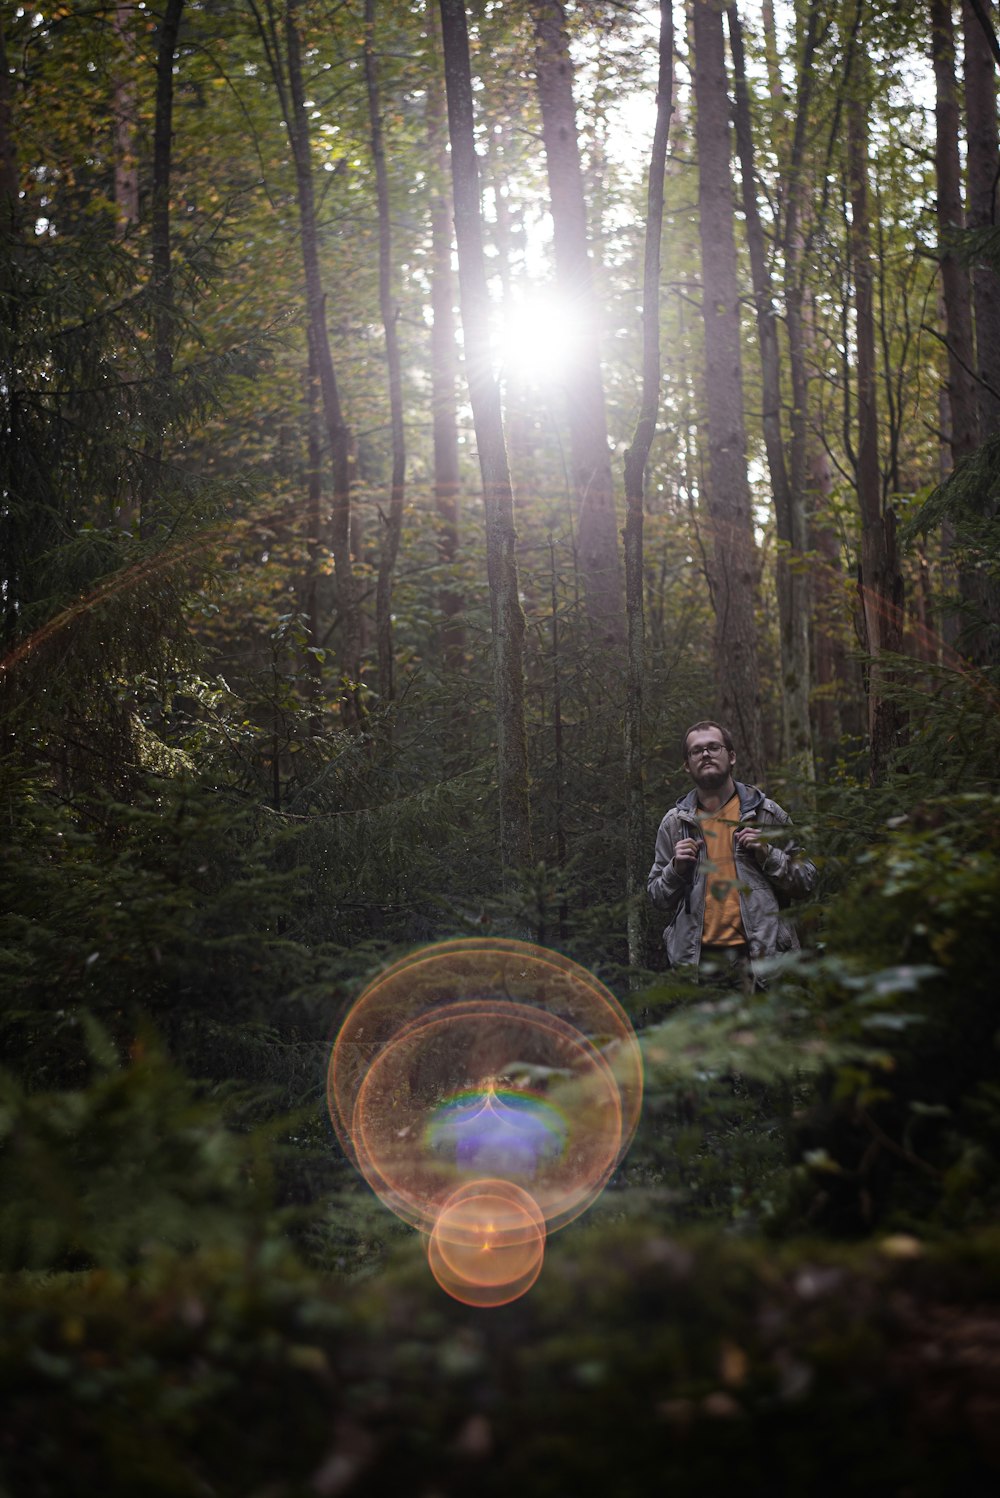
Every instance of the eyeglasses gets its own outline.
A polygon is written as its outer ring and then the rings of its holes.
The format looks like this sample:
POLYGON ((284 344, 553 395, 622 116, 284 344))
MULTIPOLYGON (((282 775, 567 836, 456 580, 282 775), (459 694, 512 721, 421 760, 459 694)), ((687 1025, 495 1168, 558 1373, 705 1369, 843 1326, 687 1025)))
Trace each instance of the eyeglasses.
POLYGON ((687 757, 696 759, 707 754, 715 755, 723 751, 725 747, 722 743, 714 741, 709 742, 698 746, 688 751, 687 757))

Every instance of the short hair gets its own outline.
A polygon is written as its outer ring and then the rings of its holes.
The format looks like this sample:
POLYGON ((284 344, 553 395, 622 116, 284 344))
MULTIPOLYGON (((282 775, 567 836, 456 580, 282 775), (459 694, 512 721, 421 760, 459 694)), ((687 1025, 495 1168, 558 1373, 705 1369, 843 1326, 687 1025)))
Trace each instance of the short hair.
POLYGON ((691 725, 683 735, 682 744, 682 760, 686 760, 688 755, 688 740, 691 733, 696 731, 708 729, 716 729, 720 735, 725 748, 730 753, 734 752, 734 744, 731 734, 725 726, 713 720, 702 720, 691 725))

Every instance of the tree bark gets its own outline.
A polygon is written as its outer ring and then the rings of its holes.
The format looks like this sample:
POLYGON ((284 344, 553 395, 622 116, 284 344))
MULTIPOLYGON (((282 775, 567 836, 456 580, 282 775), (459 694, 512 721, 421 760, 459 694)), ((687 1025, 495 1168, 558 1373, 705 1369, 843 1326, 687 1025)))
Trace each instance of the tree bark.
POLYGON ((659 303, 664 181, 672 104, 674 27, 671 0, 660 0, 659 55, 655 123, 648 178, 643 287, 643 376, 639 418, 624 463, 626 518, 624 534, 627 635, 626 689, 624 711, 624 744, 626 807, 626 884, 628 900, 627 931, 630 967, 641 967, 644 953, 644 901, 638 900, 648 862, 644 809, 641 733, 644 665, 643 558, 644 496, 645 472, 659 414, 661 368, 659 303))
POLYGON ((284 56, 273 0, 267 0, 264 16, 251 1, 269 65, 279 96, 295 168, 309 338, 318 376, 325 431, 333 477, 331 531, 336 586, 342 625, 340 656, 344 712, 349 721, 357 721, 362 714, 360 687, 361 666, 360 625, 351 549, 351 482, 353 462, 350 436, 341 405, 325 316, 325 299, 320 266, 308 118, 301 66, 301 46, 297 17, 299 0, 286 0, 284 20, 284 56))
POLYGON ((758 585, 751 499, 747 468, 729 129, 730 108, 726 80, 722 13, 711 0, 694 0, 693 15, 696 138, 699 166, 699 218, 705 335, 707 432, 709 453, 708 504, 713 533, 712 587, 716 614, 716 650, 720 714, 739 739, 740 769, 748 779, 760 778, 765 762, 754 605, 758 585))
MULTIPOLYGON (((811 688, 809 626, 811 615, 808 574, 805 565, 807 539, 804 473, 800 471, 797 491, 789 481, 781 422, 781 373, 777 321, 763 228, 757 202, 757 185, 743 42, 737 6, 733 2, 727 10, 734 67, 736 137, 741 166, 742 197, 754 295, 762 376, 764 440, 774 502, 779 549, 777 565, 783 740, 785 761, 795 779, 808 783, 815 779, 810 717, 811 688)), ((787 183, 790 195, 794 194, 802 161, 793 159, 787 183)), ((799 88, 804 91, 811 71, 811 58, 807 57, 799 88)))
POLYGON ((841 561, 839 540, 831 525, 818 523, 818 514, 833 485, 829 454, 816 442, 809 453, 809 481, 813 499, 812 544, 818 558, 814 581, 813 662, 812 676, 814 687, 812 708, 815 752, 820 761, 828 765, 834 761, 843 730, 840 709, 845 678, 844 653, 840 641, 841 561))
MULTIPOLYGON (((997 226, 997 213, 1000 161, 998 143, 996 74, 986 32, 969 0, 963 0, 964 81, 967 145, 967 227, 973 230, 997 226)), ((975 314, 980 433, 983 439, 1000 433, 1000 276, 991 264, 980 262, 973 267, 973 293, 975 314)))
POLYGON ((140 535, 150 532, 154 492, 159 481, 173 371, 175 316, 170 214, 170 204, 173 131, 173 66, 184 0, 167 0, 158 33, 154 122, 150 236, 151 240, 151 288, 153 335, 152 434, 147 449, 147 466, 139 515, 140 535))
MULTIPOLYGON (((20 487, 20 469, 28 453, 20 433, 22 401, 14 352, 19 316, 17 291, 20 272, 19 236, 20 214, 18 153, 13 128, 13 91, 8 59, 3 13, 0 9, 0 293, 6 308, 6 337, 0 376, 6 391, 6 460, 3 465, 3 480, 15 493, 20 487)), ((18 630, 21 602, 21 580, 19 574, 24 561, 15 507, 7 502, 0 509, 0 660, 14 644, 18 630)), ((4 716, 12 685, 12 673, 0 668, 0 716, 4 716)), ((4 747, 9 747, 9 729, 3 727, 4 747)))
POLYGON ((365 0, 365 43, 364 54, 372 153, 375 167, 379 230, 379 299, 385 339, 390 406, 392 465, 388 514, 384 518, 384 538, 380 554, 376 593, 376 620, 379 692, 383 703, 395 700, 395 676, 391 613, 392 582, 400 544, 405 493, 405 438, 401 363, 398 333, 398 307, 393 294, 392 242, 388 176, 386 167, 374 39, 376 0, 365 0))
POLYGON ((323 661, 320 653, 322 634, 320 596, 320 581, 323 552, 323 470, 318 362, 316 358, 313 338, 308 332, 308 359, 305 397, 307 466, 305 475, 308 526, 307 549, 308 558, 304 604, 307 631, 312 647, 306 654, 306 669, 308 680, 308 694, 312 707, 309 728, 311 734, 318 734, 322 726, 320 711, 323 681, 323 661))
POLYGON ((881 659, 885 652, 900 652, 903 639, 903 583, 896 554, 896 524, 894 510, 883 502, 878 446, 874 304, 868 188, 867 62, 860 23, 863 0, 859 0, 851 46, 853 51, 846 109, 848 168, 851 213, 850 241, 855 293, 855 323, 857 354, 857 438, 856 481, 862 529, 860 587, 868 657, 868 720, 871 781, 878 785, 885 777, 894 753, 902 741, 903 719, 897 704, 885 693, 892 681, 891 671, 881 659))
POLYGON ((489 297, 484 257, 467 22, 463 0, 440 0, 459 270, 460 297, 465 344, 465 361, 483 484, 487 540, 487 567, 491 601, 501 865, 506 876, 530 863, 531 847, 523 668, 524 617, 519 598, 512 489, 504 437, 499 389, 493 373, 489 329, 489 297))
MULTIPOLYGON (((974 229, 997 228, 1000 190, 1000 152, 998 148, 997 83, 993 62, 997 54, 994 6, 987 0, 963 0, 964 73, 967 141, 967 228, 974 229)), ((972 273, 980 436, 983 440, 1000 435, 1000 276, 995 265, 984 257, 974 264, 972 273)), ((995 665, 1000 656, 1000 585, 987 574, 968 575, 964 570, 960 575, 960 588, 973 616, 967 648, 977 666, 995 665)), ((995 520, 999 509, 994 498, 985 499, 984 520, 995 520)))
POLYGON ((774 104, 779 107, 784 101, 784 91, 780 72, 773 0, 762 0, 761 11, 765 58, 769 93, 774 104))
POLYGON ((113 105, 114 195, 117 217, 117 234, 123 237, 139 219, 139 176, 136 146, 137 112, 135 83, 132 68, 135 56, 135 38, 129 22, 134 7, 119 0, 114 12, 113 25, 118 45, 113 105))
POLYGON ((12 79, 9 67, 3 16, 0 12, 0 234, 12 234, 16 232, 19 214, 19 170, 16 143, 13 131, 13 98, 12 79))
MULTIPOLYGON (((493 226, 493 242, 496 253, 494 270, 501 284, 503 322, 508 329, 511 317, 517 317, 513 292, 516 225, 516 215, 511 210, 510 178, 506 158, 511 142, 511 121, 501 118, 493 122, 487 134, 486 156, 495 202, 495 222, 493 226)), ((507 364, 501 372, 502 393, 508 454, 515 492, 542 494, 541 483, 535 462, 534 428, 537 417, 537 397, 528 391, 522 370, 515 359, 507 364)), ((555 494, 546 491, 545 498, 548 503, 555 505, 555 494)))
MULTIPOLYGON (((931 52, 935 78, 935 157, 941 289, 940 301, 946 338, 948 377, 943 393, 941 430, 947 447, 946 473, 977 448, 979 438, 980 394, 976 374, 971 282, 968 268, 949 245, 949 239, 965 226, 959 145, 960 115, 955 76, 955 44, 952 0, 930 0, 931 52)), ((949 522, 942 526, 941 543, 944 564, 964 600, 977 609, 983 591, 979 578, 959 561, 957 571, 949 563, 954 541, 954 526, 949 522)), ((951 610, 941 623, 948 644, 954 647, 961 639, 962 616, 951 610)))
POLYGON ((173 65, 184 0, 167 0, 158 37, 154 131, 151 222, 152 285, 154 304, 154 364, 160 402, 165 401, 173 364, 174 317, 170 221, 170 185, 172 158, 173 65))
POLYGON ((534 0, 533 9, 536 44, 535 63, 552 215, 557 282, 562 299, 573 318, 573 355, 567 379, 567 405, 573 485, 578 512, 577 541, 588 613, 606 644, 622 644, 624 636, 624 609, 615 504, 599 346, 597 312, 588 239, 586 206, 576 124, 572 65, 561 0, 534 0))
MULTIPOLYGON (((433 175, 431 206, 431 386, 435 508, 438 522, 437 553, 445 567, 452 568, 458 556, 460 480, 457 409, 458 362, 456 345, 455 290, 451 259, 453 240, 445 97, 439 72, 432 66, 427 82, 426 116, 428 155, 433 175)), ((446 665, 459 665, 464 654, 465 634, 462 619, 465 598, 451 585, 440 589, 437 600, 445 621, 442 631, 442 648, 446 665)), ((441 46, 438 0, 427 0, 428 31, 435 41, 435 55, 439 54, 441 46)))
POLYGON ((964 226, 959 151, 959 113, 954 72, 955 53, 952 0, 930 0, 931 48, 935 79, 935 158, 940 266, 947 335, 949 424, 948 437, 953 463, 957 463, 976 448, 978 437, 978 418, 970 284, 967 270, 947 241, 964 226))

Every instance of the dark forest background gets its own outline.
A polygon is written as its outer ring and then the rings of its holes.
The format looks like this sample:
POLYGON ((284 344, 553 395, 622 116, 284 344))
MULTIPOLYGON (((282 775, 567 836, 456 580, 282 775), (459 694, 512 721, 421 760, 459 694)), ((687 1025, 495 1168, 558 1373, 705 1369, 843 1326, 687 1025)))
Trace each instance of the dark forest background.
POLYGON ((11 1494, 309 1495, 411 1489, 415 1494, 711 1492, 988 1493, 1000 1472, 1000 1131, 996 935, 1000 904, 1000 261, 996 6, 989 0, 745 0, 741 5, 534 0, 76 0, 0 9, 0 609, 0 1038, 1 1484, 11 1494), (420 1237, 386 1212, 343 1157, 326 1113, 326 1066, 336 1026, 368 980, 399 955, 444 939, 486 934, 553 946, 602 978, 634 1019, 647 1068, 644 1114, 629 1156, 589 1215, 552 1239, 532 1294, 491 1313, 449 1302, 428 1275, 420 1237), (739 773, 782 801, 821 874, 814 901, 794 912, 804 947, 749 998, 668 971, 644 886, 659 817, 686 788, 680 735, 705 716, 732 727, 739 773))

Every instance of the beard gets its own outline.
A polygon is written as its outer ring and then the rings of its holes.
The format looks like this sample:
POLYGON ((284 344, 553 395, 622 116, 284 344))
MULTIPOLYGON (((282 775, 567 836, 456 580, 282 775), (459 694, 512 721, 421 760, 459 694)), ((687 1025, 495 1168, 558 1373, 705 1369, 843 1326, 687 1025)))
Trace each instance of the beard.
POLYGON ((731 773, 731 768, 727 763, 724 767, 712 764, 699 769, 693 776, 696 787, 708 791, 716 791, 721 789, 726 783, 731 773))

